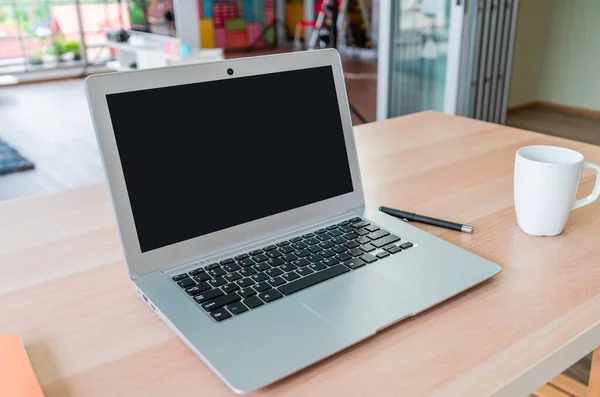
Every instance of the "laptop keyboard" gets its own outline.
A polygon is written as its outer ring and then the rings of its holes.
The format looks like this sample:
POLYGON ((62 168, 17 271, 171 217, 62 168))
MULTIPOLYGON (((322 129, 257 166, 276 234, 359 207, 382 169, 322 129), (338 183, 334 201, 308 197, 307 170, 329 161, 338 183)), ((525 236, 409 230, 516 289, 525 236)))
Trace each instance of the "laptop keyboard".
POLYGON ((171 277, 188 295, 218 322, 257 308, 320 283, 410 248, 414 245, 359 217, 351 219, 284 241, 187 272, 171 277))

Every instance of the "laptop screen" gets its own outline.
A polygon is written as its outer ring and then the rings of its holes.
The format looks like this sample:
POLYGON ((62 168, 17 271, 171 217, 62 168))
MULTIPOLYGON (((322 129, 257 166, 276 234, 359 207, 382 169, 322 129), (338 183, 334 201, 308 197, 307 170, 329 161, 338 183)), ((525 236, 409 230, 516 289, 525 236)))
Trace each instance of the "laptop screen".
POLYGON ((308 69, 198 83, 107 95, 107 101, 141 250, 145 252, 352 192, 353 187, 334 81, 332 68, 328 66, 308 69))

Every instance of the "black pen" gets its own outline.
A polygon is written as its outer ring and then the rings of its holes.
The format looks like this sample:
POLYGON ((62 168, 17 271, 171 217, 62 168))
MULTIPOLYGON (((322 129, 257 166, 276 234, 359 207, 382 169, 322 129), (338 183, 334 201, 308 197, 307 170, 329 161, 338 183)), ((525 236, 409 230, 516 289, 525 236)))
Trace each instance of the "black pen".
POLYGON ((472 226, 465 225, 447 221, 429 217, 409 212, 387 207, 383 206, 379 207, 380 211, 389 215, 403 219, 410 222, 412 221, 431 225, 467 233, 473 233, 474 229, 472 226))

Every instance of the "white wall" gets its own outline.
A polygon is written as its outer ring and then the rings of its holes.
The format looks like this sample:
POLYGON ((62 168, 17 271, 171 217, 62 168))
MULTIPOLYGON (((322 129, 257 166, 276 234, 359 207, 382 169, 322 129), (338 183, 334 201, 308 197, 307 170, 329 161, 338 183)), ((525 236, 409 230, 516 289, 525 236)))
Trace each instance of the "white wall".
POLYGON ((516 106, 537 101, 540 88, 541 72, 543 66, 546 41, 548 36, 548 23, 550 19, 550 9, 548 5, 553 0, 520 0, 515 41, 509 100, 509 107, 516 106))
POLYGON ((513 106, 538 101, 542 101, 589 109, 600 110, 600 0, 521 0, 517 29, 509 106, 513 106))

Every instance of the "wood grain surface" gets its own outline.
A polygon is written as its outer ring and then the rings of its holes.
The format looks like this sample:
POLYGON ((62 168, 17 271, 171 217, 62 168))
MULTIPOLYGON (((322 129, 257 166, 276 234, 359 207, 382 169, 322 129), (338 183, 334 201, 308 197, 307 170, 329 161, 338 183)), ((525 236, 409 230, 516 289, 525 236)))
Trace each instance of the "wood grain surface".
MULTIPOLYGON (((493 279, 415 317, 395 325, 365 341, 252 395, 261 396, 436 396, 528 395, 600 343, 600 202, 574 211, 562 235, 552 238, 530 237, 519 230, 515 219, 512 194, 514 152, 520 147, 535 144, 562 145, 582 152, 588 160, 600 163, 600 147, 433 112, 427 112, 355 128, 368 206, 387 205, 476 226, 473 236, 427 226, 420 227, 501 265, 504 270, 493 279)), ((69 191, 0 203, 0 334, 19 332, 47 397, 110 396, 228 396, 233 394, 138 297, 127 278, 112 210, 104 183, 69 191)), ((593 185, 592 173, 584 173, 578 196, 588 194, 593 185)))

